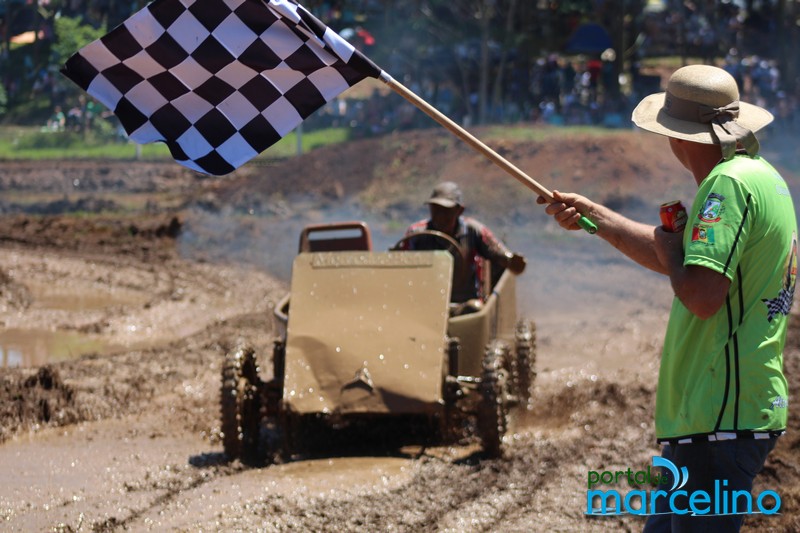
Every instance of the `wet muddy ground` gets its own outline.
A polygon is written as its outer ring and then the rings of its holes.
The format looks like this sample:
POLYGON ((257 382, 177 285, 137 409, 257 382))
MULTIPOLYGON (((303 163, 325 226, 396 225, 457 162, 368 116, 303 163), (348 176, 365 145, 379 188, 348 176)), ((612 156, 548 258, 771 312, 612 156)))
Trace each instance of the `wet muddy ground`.
MULTIPOLYGON (((101 165, 84 163, 4 165, 0 181, 4 214, 0 219, 0 340, 5 358, 0 379, 0 529, 12 531, 231 531, 638 531, 644 522, 640 517, 586 517, 586 486, 589 471, 646 470, 656 453, 652 423, 659 348, 670 299, 668 284, 620 258, 589 235, 565 235, 548 223, 514 186, 482 167, 480 179, 467 173, 466 151, 439 151, 435 168, 422 168, 424 147, 433 144, 424 136, 401 143, 428 178, 387 187, 390 169, 362 164, 359 177, 351 167, 314 188, 307 179, 313 168, 337 168, 332 156, 310 154, 288 167, 275 163, 214 182, 165 164, 101 165), (357 217, 369 221, 377 248, 384 249, 403 233, 404 223, 424 214, 419 205, 437 178, 460 178, 478 191, 472 212, 489 223, 510 245, 529 256, 529 270, 519 279, 521 312, 537 322, 539 372, 530 409, 515 415, 500 459, 485 459, 477 446, 340 450, 255 469, 224 459, 219 432, 220 366, 224 355, 241 337, 251 341, 266 363, 272 339, 272 306, 286 291, 299 230, 305 223, 357 217), (307 194, 293 196, 283 182, 252 181, 257 173, 287 174, 304 168, 296 186, 307 194), (75 207, 85 197, 112 199, 116 208, 76 215, 75 207)), ((630 167, 647 168, 650 161, 634 159, 648 142, 637 136, 611 143, 628 162, 620 171, 589 139, 566 146, 519 147, 509 141, 506 154, 524 168, 548 168, 579 190, 601 190, 578 170, 592 167, 615 176, 604 198, 641 217, 658 216, 652 206, 678 191, 654 185, 652 198, 633 187, 630 167), (574 167, 556 165, 559 153, 566 166, 570 154, 581 153, 586 160, 574 167)), ((775 490, 782 496, 781 516, 747 518, 746 531, 795 531, 800 529, 800 424, 794 409, 789 431, 770 458, 754 491, 775 490)), ((793 391, 800 387, 800 339, 796 319, 785 361, 793 391)), ((676 170, 665 161, 657 172, 665 176, 676 170)), ((357 145, 358 154, 377 152, 357 145)))

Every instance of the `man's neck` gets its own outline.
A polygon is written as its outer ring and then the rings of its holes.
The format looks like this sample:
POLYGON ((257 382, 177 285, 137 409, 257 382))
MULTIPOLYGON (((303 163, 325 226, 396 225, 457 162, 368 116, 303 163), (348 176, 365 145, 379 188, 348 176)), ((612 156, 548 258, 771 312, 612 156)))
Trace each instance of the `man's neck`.
POLYGON ((687 162, 687 167, 692 174, 698 186, 699 186, 717 165, 722 161, 720 148, 716 145, 697 145, 698 149, 692 151, 687 162))

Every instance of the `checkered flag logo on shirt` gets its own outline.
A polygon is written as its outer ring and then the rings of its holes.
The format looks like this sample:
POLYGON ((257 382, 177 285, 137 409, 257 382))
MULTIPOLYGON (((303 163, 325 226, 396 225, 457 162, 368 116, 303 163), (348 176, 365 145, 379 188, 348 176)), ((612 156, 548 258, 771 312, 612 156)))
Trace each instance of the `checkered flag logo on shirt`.
POLYGON ((279 140, 324 104, 367 77, 379 78, 383 71, 293 0, 155 0, 109 33, 79 50, 66 63, 61 72, 115 113, 132 140, 141 144, 164 141, 177 162, 198 171, 219 176, 233 171, 279 140))

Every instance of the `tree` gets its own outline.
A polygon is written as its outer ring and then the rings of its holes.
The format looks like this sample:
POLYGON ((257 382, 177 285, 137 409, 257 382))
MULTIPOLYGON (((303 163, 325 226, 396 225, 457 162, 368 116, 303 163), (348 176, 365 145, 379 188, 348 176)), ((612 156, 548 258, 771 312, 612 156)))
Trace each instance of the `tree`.
MULTIPOLYGON (((107 31, 104 25, 97 28, 87 24, 83 23, 81 18, 77 17, 68 17, 62 16, 56 18, 54 22, 54 27, 55 39, 51 47, 51 64, 58 66, 62 65, 79 49, 93 41, 103 36, 107 31)), ((79 90, 65 80, 60 79, 59 82, 69 86, 72 91, 79 90)))
POLYGON ((494 52, 498 48, 493 36, 502 33, 502 24, 498 29, 497 22, 503 20, 499 15, 499 0, 425 0, 420 7, 427 31, 432 39, 449 51, 457 71, 458 79, 454 81, 454 85, 460 88, 467 114, 479 123, 485 122, 488 116, 490 79, 493 74, 503 75, 491 67, 496 58, 494 52))
POLYGON ((81 17, 67 17, 63 16, 55 19, 54 26, 55 40, 51 48, 51 59, 54 64, 59 65, 63 65, 69 57, 82 47, 103 36, 107 31, 104 25, 97 28, 87 24, 82 23, 81 17))

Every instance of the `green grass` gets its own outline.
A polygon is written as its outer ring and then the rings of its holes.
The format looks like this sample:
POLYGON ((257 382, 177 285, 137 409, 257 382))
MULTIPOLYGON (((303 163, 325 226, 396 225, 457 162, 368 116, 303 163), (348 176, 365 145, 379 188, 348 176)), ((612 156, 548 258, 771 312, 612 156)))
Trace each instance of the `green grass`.
POLYGON ((485 141, 490 141, 496 139, 508 139, 518 141, 542 141, 546 139, 563 138, 579 135, 587 135, 600 137, 616 135, 625 130, 608 128, 595 126, 572 126, 542 127, 530 126, 498 127, 493 127, 488 129, 483 135, 485 141))
MULTIPOLYGON (((1 126, 0 131, 0 160, 39 160, 92 159, 131 160, 137 158, 137 144, 132 142, 116 142, 90 138, 85 141, 79 134, 41 132, 39 127, 19 126, 1 126)), ((540 141, 548 138, 573 136, 578 134, 602 136, 616 133, 620 130, 586 126, 544 128, 525 126, 496 126, 482 132, 482 140, 487 141, 502 138, 524 141, 540 141)), ((350 137, 350 130, 346 128, 331 128, 302 133, 302 151, 306 152, 328 145, 346 142, 350 137)), ((297 132, 291 132, 255 159, 287 158, 297 155, 297 132)), ((138 158, 142 160, 171 160, 171 154, 164 143, 152 143, 138 146, 139 153, 138 158)))
MULTIPOLYGON (((41 132, 38 127, 6 126, 0 128, 0 159, 11 160, 107 159, 116 159, 123 160, 137 158, 137 145, 132 142, 118 142, 89 139, 84 141, 79 134, 41 132)), ((344 142, 349 139, 349 131, 345 128, 334 128, 302 133, 302 150, 306 152, 322 146, 344 142)), ((285 158, 297 155, 297 134, 292 132, 261 154, 259 158, 285 158)), ((164 143, 153 143, 140 146, 140 158, 144 160, 168 160, 172 157, 164 143)))

